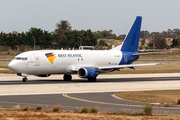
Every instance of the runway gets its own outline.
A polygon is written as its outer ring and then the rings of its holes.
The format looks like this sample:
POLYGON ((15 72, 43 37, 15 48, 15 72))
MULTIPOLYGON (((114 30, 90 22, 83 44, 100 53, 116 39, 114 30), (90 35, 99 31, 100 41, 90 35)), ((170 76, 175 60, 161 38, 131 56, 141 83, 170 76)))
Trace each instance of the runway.
POLYGON ((87 79, 81 79, 76 75, 72 76, 73 80, 71 81, 63 81, 63 75, 53 75, 47 78, 43 78, 32 76, 28 76, 29 81, 25 83, 21 81, 22 77, 14 75, 6 75, 0 74, 0 95, 24 95, 45 94, 54 94, 75 93, 87 93, 102 92, 106 92, 127 91, 131 91, 148 90, 152 90, 157 89, 155 90, 168 89, 179 89, 180 87, 180 74, 178 73, 168 73, 163 74, 125 74, 103 75, 99 75, 97 79, 97 82, 88 82, 87 79))
MULTIPOLYGON (((21 77, 14 75, 0 74, 0 106, 5 107, 3 108, 11 107, 15 105, 27 106, 31 106, 33 107, 41 105, 46 109, 51 109, 55 105, 59 104, 63 106, 61 110, 70 110, 79 109, 83 106, 88 106, 90 107, 97 106, 101 112, 120 112, 123 110, 134 112, 142 112, 142 109, 146 103, 142 103, 123 100, 118 99, 112 96, 116 91, 131 91, 165 89, 180 89, 180 74, 178 73, 166 74, 131 74, 109 75, 100 75, 95 83, 89 82, 85 79, 80 79, 75 75, 73 76, 73 80, 68 82, 62 80, 62 75, 54 75, 48 78, 40 78, 32 76, 29 76, 29 81, 26 83, 21 82, 21 77)), ((164 108, 154 107, 155 114, 179 114, 180 108, 164 108)))

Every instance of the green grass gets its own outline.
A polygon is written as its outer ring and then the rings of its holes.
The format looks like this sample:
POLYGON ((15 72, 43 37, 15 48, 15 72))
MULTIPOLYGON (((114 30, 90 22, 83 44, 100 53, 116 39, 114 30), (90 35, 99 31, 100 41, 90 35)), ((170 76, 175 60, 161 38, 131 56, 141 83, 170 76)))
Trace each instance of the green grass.
POLYGON ((0 68, 7 68, 9 70, 0 70, 0 73, 9 74, 16 74, 16 73, 8 68, 8 66, 9 62, 5 61, 0 61, 0 68))
POLYGON ((8 68, 8 64, 11 62, 7 61, 0 61, 0 68, 8 68))
POLYGON ((12 59, 17 55, 14 54, 0 54, 0 59, 12 59))
POLYGON ((140 91, 124 92, 120 92, 116 93, 116 96, 121 97, 119 98, 130 100, 142 102, 151 103, 159 103, 165 105, 171 106, 172 105, 177 105, 178 103, 179 98, 180 100, 180 90, 156 90, 152 91, 140 91))
POLYGON ((140 56, 139 60, 140 59, 180 59, 180 52, 171 52, 169 53, 156 54, 152 55, 144 55, 140 56))

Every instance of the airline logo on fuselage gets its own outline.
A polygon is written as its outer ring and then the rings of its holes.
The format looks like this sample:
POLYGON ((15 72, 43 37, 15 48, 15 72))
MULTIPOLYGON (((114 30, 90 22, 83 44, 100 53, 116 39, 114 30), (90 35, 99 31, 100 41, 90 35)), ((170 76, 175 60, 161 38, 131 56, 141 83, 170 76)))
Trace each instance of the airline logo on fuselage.
POLYGON ((58 54, 58 57, 82 57, 82 54, 58 54))
POLYGON ((53 64, 54 59, 58 56, 53 56, 56 54, 50 53, 46 53, 45 55, 52 64, 53 64))

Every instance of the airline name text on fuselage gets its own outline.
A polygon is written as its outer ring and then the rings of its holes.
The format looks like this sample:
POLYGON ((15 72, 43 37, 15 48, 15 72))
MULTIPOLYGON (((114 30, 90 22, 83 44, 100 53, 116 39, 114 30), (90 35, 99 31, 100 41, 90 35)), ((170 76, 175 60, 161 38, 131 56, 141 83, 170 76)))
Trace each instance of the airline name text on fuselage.
POLYGON ((58 54, 58 57, 82 57, 82 54, 58 54))

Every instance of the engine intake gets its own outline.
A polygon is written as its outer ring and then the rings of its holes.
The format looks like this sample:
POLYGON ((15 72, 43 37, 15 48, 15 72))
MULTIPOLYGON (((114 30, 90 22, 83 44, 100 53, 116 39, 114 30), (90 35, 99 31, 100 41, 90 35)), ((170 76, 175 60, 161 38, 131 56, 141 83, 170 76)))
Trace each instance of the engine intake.
POLYGON ((78 71, 78 76, 81 78, 96 78, 98 76, 98 72, 95 68, 87 67, 83 67, 85 68, 80 68, 78 71))

